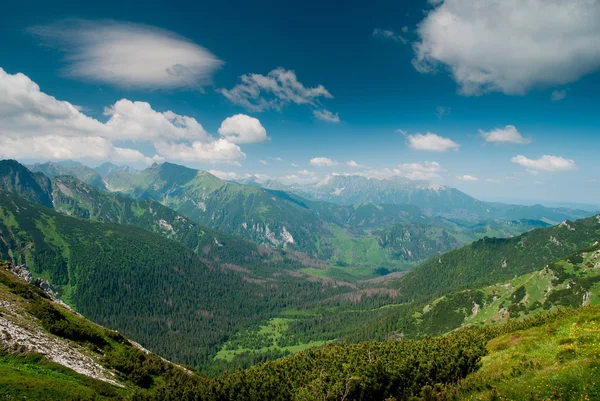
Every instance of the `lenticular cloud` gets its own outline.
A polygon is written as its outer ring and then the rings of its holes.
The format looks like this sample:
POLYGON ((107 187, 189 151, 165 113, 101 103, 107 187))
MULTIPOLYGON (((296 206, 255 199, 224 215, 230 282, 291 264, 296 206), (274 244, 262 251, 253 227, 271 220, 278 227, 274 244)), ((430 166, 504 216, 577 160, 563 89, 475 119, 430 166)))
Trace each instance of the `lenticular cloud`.
POLYGON ((50 25, 30 27, 29 31, 38 37, 46 44, 64 51, 67 64, 63 72, 70 77, 127 88, 148 89, 181 89, 188 88, 197 89, 209 83, 212 75, 223 63, 208 50, 192 42, 169 31, 145 25, 112 21, 69 20, 50 25))

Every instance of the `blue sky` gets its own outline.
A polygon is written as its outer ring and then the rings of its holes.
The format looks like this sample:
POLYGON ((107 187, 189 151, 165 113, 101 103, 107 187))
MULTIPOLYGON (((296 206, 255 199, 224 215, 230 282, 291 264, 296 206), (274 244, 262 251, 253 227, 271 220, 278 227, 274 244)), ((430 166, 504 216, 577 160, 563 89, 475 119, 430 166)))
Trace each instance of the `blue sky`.
POLYGON ((444 1, 347 1, 342 8, 334 1, 258 2, 224 1, 193 4, 158 2, 66 2, 55 3, 23 1, 5 5, 0 20, 2 88, 0 111, 0 157, 14 157, 24 161, 75 159, 94 165, 107 160, 141 167, 158 159, 213 171, 229 179, 255 173, 289 182, 319 179, 330 173, 355 173, 381 178, 394 174, 427 179, 456 187, 481 199, 541 202, 565 201, 598 203, 598 172, 600 65, 600 1, 576 0, 567 4, 559 0, 487 1, 448 0, 444 1), (64 102, 78 107, 71 111, 64 102))

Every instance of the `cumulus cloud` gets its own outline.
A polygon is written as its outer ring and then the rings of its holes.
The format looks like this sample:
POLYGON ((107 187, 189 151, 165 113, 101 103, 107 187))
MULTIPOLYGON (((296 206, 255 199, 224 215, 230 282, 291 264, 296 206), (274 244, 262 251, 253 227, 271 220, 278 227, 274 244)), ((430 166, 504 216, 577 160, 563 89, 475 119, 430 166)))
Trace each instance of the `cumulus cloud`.
POLYGON ((322 166, 330 167, 335 166, 339 163, 338 162, 329 158, 323 157, 318 157, 310 160, 310 165, 324 167, 322 166))
POLYGON ((197 139, 204 142, 212 140, 210 136, 198 121, 193 118, 176 114, 172 111, 160 112, 154 111, 148 102, 131 101, 126 99, 121 99, 111 106, 105 108, 104 115, 110 117, 106 125, 110 137, 121 140, 168 140, 197 139))
POLYGON ((479 181, 479 178, 476 177, 471 175, 463 175, 461 176, 457 176, 458 179, 464 181, 472 182, 479 181))
POLYGON ((440 164, 434 161, 426 161, 423 163, 409 163, 401 164, 394 168, 373 169, 362 172, 356 174, 372 178, 382 179, 397 176, 407 178, 413 180, 429 180, 440 177, 440 174, 443 170, 440 164))
POLYGON ((209 83, 212 74, 224 63, 208 50, 172 32, 146 25, 112 21, 69 20, 49 25, 34 26, 28 29, 46 44, 64 51, 67 65, 64 70, 65 75, 75 78, 122 87, 142 89, 167 89, 200 88, 209 83))
POLYGON ((223 121, 218 131, 221 136, 233 143, 239 144, 250 143, 256 143, 263 142, 269 139, 267 136, 266 130, 262 125, 258 119, 242 114, 238 114, 227 118, 223 121))
POLYGON ((337 113, 333 113, 325 109, 316 109, 318 110, 313 110, 313 113, 314 117, 320 120, 332 123, 339 123, 340 121, 339 114, 337 113))
POLYGON ((524 138, 518 131, 514 125, 508 125, 503 128, 499 128, 488 132, 481 130, 479 130, 480 134, 485 140, 487 142, 504 143, 527 144, 531 143, 532 140, 529 138, 524 138))
POLYGON ((283 69, 285 68, 276 68, 266 75, 256 74, 247 74, 240 77, 240 82, 231 89, 219 89, 218 91, 229 100, 234 103, 253 111, 259 112, 271 109, 279 111, 286 105, 292 103, 300 105, 309 105, 315 107, 319 106, 319 98, 334 98, 323 85, 310 88, 299 82, 294 71, 283 69))
POLYGON ((59 100, 41 91, 38 85, 23 74, 9 74, 0 68, 0 157, 23 159, 80 159, 151 163, 166 158, 176 160, 210 162, 234 162, 245 157, 239 146, 226 138, 216 138, 208 134, 199 122, 191 117, 179 115, 171 111, 161 112, 155 111, 147 102, 135 102, 125 99, 119 100, 113 105, 105 108, 104 114, 110 118, 104 123, 86 115, 69 102, 59 100), (124 141, 131 144, 143 142, 153 144, 157 154, 145 155, 137 149, 125 148, 117 144, 124 141))
POLYGON ((439 174, 442 170, 440 164, 434 161, 426 161, 422 164, 418 163, 412 163, 400 164, 396 170, 398 171, 398 175, 414 180, 428 180, 439 177, 439 174))
POLYGON ((535 174, 541 171, 547 172, 566 171, 578 169, 574 160, 565 158, 558 156, 544 155, 537 159, 530 159, 522 155, 519 155, 512 158, 511 161, 526 168, 528 172, 535 174))
POLYGON ((535 87, 557 86, 572 82, 600 68, 600 0, 507 0, 503 1, 479 0, 474 4, 472 0, 446 0, 433 3, 435 8, 430 11, 416 29, 420 39, 414 46, 415 56, 413 63, 419 72, 436 72, 440 66, 448 69, 464 95, 478 95, 493 91, 512 95, 525 93, 535 87))
POLYGON ((442 137, 432 133, 420 134, 419 133, 412 135, 406 135, 407 141, 409 145, 412 149, 418 150, 439 152, 443 152, 459 148, 459 144, 448 138, 442 137))
POLYGON ((209 173, 221 179, 226 180, 233 180, 250 177, 250 175, 248 174, 241 175, 235 172, 227 172, 220 170, 216 170, 212 169, 207 171, 209 172, 209 173))
POLYGON ((551 94, 551 100, 554 102, 559 101, 563 99, 567 96, 567 90, 553 90, 551 94))
POLYGON ((0 135, 0 159, 34 159, 43 158, 53 160, 80 159, 121 161, 126 162, 144 162, 148 164, 154 161, 163 161, 160 156, 147 157, 137 150, 114 146, 110 141, 105 138, 97 136, 79 137, 74 136, 44 135, 32 137, 16 137, 0 135))
POLYGON ((206 162, 211 163, 224 162, 239 165, 238 159, 246 159, 246 155, 241 150, 239 146, 226 140, 221 138, 214 141, 206 143, 195 141, 190 144, 184 143, 176 143, 158 142, 153 145, 158 153, 168 159, 190 162, 206 162))
MULTIPOLYGON (((373 37, 382 38, 392 40, 399 43, 406 44, 408 43, 408 40, 403 36, 391 30, 376 28, 375 28, 372 34, 373 37)), ((407 32, 408 29, 404 30, 404 28, 408 28, 403 26, 403 32, 407 32)))
POLYGON ((353 168, 364 168, 367 166, 357 163, 356 161, 352 160, 351 160, 347 162, 346 165, 353 168))

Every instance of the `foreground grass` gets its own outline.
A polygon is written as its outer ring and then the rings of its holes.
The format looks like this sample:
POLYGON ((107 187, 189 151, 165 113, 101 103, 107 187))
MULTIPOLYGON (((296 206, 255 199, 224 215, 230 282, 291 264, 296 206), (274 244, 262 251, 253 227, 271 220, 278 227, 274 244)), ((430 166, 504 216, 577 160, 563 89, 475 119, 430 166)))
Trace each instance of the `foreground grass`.
POLYGON ((125 391, 108 384, 77 373, 60 365, 48 361, 41 356, 33 354, 25 355, 11 355, 4 353, 0 356, 0 398, 5 399, 47 400, 58 399, 114 399, 125 391))
POLYGON ((596 307, 585 307, 573 312, 570 316, 545 325, 504 335, 491 340, 487 346, 489 354, 483 358, 481 368, 476 372, 471 374, 456 387, 466 400, 490 400, 492 396, 491 388, 495 387, 500 400, 598 400, 600 396, 600 309, 596 307))

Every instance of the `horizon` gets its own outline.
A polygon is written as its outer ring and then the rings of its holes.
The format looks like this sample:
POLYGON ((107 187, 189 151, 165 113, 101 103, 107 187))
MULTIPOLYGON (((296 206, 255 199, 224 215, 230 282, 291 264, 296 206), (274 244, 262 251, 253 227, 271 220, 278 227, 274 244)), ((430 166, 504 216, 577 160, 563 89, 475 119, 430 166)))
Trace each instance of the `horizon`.
MULTIPOLYGON (((106 161, 95 165, 73 160, 49 161, 33 161, 29 163, 20 160, 12 159, 26 167, 32 165, 54 164, 67 166, 75 164, 87 167, 95 170, 106 164, 121 168, 132 168, 139 172, 152 167, 168 163, 169 164, 200 171, 206 172, 222 180, 245 184, 248 180, 255 179, 256 184, 262 184, 268 181, 275 181, 289 188, 295 185, 302 187, 315 185, 333 176, 358 177, 370 180, 387 181, 391 181, 395 178, 401 178, 410 182, 419 182, 431 185, 440 185, 444 187, 458 189, 451 186, 435 184, 427 180, 415 180, 401 176, 379 177, 371 177, 359 174, 345 173, 342 174, 333 172, 326 175, 325 177, 308 182, 290 182, 286 184, 274 177, 275 178, 267 178, 252 174, 234 178, 219 176, 219 172, 215 171, 199 169, 176 163, 167 161, 156 161, 148 165, 141 169, 137 169, 128 164, 122 164, 106 161)), ((549 202, 541 200, 537 200, 513 198, 479 198, 461 190, 465 194, 483 202, 525 206, 563 207, 565 208, 586 210, 595 212, 600 210, 600 203, 566 202, 549 202)))

